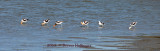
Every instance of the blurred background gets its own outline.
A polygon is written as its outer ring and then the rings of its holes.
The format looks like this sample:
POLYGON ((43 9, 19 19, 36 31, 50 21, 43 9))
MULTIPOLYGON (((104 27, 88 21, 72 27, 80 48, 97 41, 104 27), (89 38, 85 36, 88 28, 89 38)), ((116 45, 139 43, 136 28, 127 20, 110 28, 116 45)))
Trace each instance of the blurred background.
POLYGON ((72 51, 121 51, 152 51, 156 51, 160 50, 160 16, 160 0, 0 0, 0 23, 1 21, 0 28, 0 51, 67 51, 65 50, 72 51), (49 47, 45 46, 48 44, 72 44, 70 45, 79 44, 91 45, 92 46, 88 48, 74 47, 49 47), (133 30, 128 30, 129 24, 134 21, 138 22, 135 29, 133 30), (55 21, 64 21, 64 22, 61 28, 58 24, 58 26, 54 28, 53 27, 55 21), (90 22, 88 26, 89 27, 85 27, 81 26, 80 22, 86 20, 90 22), (26 24, 22 25, 20 24, 20 20, 24 18, 28 18, 29 20, 26 24), (50 22, 45 26, 41 26, 41 23, 46 19, 50 19, 50 22), (104 27, 99 27, 98 25, 98 21, 101 21, 105 23, 104 27))

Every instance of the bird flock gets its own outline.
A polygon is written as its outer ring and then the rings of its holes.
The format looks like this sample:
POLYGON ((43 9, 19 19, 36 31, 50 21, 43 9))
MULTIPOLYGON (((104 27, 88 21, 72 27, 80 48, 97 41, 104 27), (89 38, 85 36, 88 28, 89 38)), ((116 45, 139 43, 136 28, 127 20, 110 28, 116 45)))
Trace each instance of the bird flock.
MULTIPOLYGON (((50 20, 51 19, 48 19, 44 20, 41 24, 41 26, 44 26, 48 24, 50 20)), ((138 22, 133 22, 131 23, 130 24, 129 30, 130 29, 136 28, 135 27, 137 23, 138 22)), ((55 27, 58 25, 61 25, 62 26, 63 21, 56 21, 54 25, 52 26, 55 27)), ((88 26, 89 22, 87 21, 83 21, 82 20, 81 25, 86 26, 88 26)), ((22 19, 21 22, 21 24, 25 24, 29 19, 22 19)), ((98 22, 99 26, 103 27, 105 24, 103 22, 99 21, 98 22)))

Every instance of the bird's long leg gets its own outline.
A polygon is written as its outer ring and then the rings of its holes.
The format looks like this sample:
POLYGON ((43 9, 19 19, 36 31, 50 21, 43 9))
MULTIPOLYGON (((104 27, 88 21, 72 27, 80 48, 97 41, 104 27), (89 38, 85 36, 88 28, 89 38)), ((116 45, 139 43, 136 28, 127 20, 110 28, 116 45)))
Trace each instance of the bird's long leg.
POLYGON ((21 23, 22 24, 23 24, 22 20, 21 23))
POLYGON ((41 26, 44 26, 45 24, 46 23, 41 23, 41 26))
POLYGON ((53 25, 54 28, 57 24, 54 24, 56 25, 53 25))

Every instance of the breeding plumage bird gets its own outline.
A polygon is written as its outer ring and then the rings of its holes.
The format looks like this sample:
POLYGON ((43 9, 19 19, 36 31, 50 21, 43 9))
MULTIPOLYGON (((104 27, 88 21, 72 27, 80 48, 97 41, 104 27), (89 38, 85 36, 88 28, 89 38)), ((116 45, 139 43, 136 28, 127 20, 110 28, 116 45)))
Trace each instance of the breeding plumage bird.
POLYGON ((130 29, 136 26, 137 22, 132 22, 130 25, 129 29, 130 29))
POLYGON ((22 19, 21 22, 21 24, 25 23, 30 19, 22 19))
POLYGON ((99 21, 98 22, 99 26, 103 26, 105 24, 103 22, 99 21))
POLYGON ((90 23, 88 21, 85 21, 81 22, 81 25, 88 25, 90 23))
POLYGON ((44 22, 40 24, 43 26, 49 23, 50 19, 47 19, 43 21, 44 22))
POLYGON ((53 28, 54 27, 57 25, 61 25, 62 26, 63 21, 56 21, 54 26, 53 24, 53 28))

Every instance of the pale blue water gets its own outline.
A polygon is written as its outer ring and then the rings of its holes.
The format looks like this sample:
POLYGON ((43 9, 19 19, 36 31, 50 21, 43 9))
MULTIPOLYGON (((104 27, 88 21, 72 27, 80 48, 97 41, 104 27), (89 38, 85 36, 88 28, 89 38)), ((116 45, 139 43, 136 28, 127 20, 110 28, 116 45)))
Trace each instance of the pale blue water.
POLYGON ((160 14, 160 5, 159 0, 127 0, 13 0, 0 0, 0 20, 1 24, 0 29, 0 51, 67 51, 84 51, 95 50, 99 51, 104 50, 104 51, 111 50, 126 50, 149 51, 156 51, 160 50, 159 46, 160 46, 160 14), (45 46, 48 44, 70 44, 72 45, 77 44, 81 44, 90 45, 93 47, 89 48, 69 47, 60 47, 62 48, 54 47, 49 47, 45 46), (129 24, 134 21, 137 21, 136 29, 132 31, 128 30, 129 24), (55 28, 53 28, 54 22, 59 20, 60 21, 64 21, 62 27, 59 26, 55 28), (90 22, 88 26, 89 27, 81 27, 80 21, 88 20, 90 22), (22 18, 27 18, 29 19, 28 23, 24 25, 20 25, 20 22, 22 18), (40 26, 43 20, 45 20, 46 19, 50 19, 48 26, 40 26), (98 22, 99 20, 105 23, 104 27, 102 28, 98 27, 98 22))

